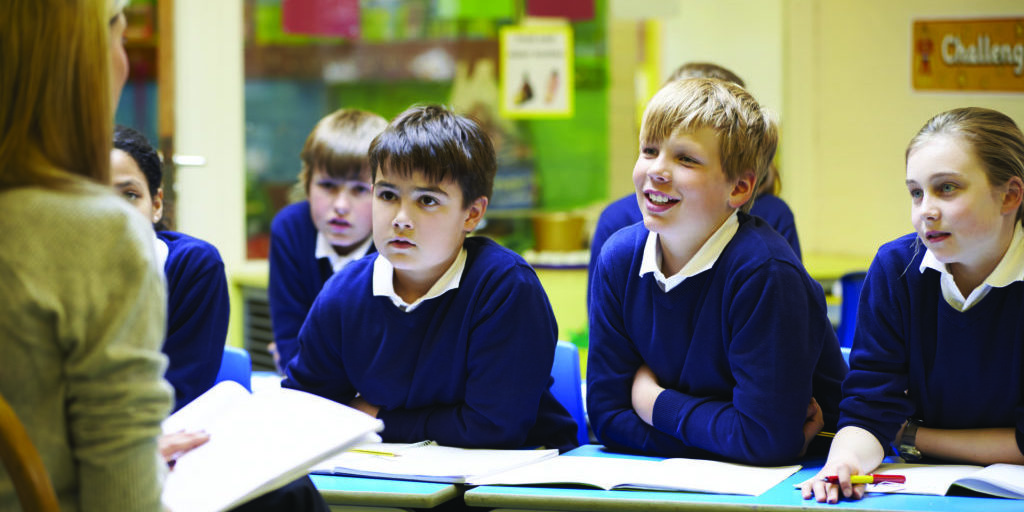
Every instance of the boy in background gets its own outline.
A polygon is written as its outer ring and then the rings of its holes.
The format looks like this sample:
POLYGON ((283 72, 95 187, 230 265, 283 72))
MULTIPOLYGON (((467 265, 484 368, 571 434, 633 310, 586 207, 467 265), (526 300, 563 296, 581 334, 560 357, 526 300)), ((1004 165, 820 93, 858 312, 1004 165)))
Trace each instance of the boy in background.
POLYGON ((331 277, 316 300, 299 335, 299 353, 288 365, 283 386, 311 392, 356 408, 384 421, 383 441, 412 442, 429 439, 449 446, 503 448, 543 446, 564 450, 576 445, 576 424, 548 390, 558 331, 550 304, 533 269, 518 255, 483 237, 467 237, 486 212, 497 167, 492 143, 476 123, 438 106, 413 107, 398 116, 372 143, 369 156, 373 177, 373 238, 379 254, 353 262, 331 277))
POLYGON ((598 260, 591 300, 587 410, 598 439, 609 448, 668 457, 718 458, 759 465, 788 463, 804 453, 823 425, 836 425, 841 381, 848 371, 827 315, 822 289, 807 273, 785 239, 761 219, 748 214, 751 199, 765 177, 777 144, 777 125, 743 88, 723 80, 697 78, 668 83, 648 104, 641 127, 640 154, 632 175, 644 222, 624 228, 609 239, 598 260))
POLYGON ((367 154, 371 141, 388 124, 385 119, 373 113, 352 109, 340 109, 321 119, 308 136, 301 154, 302 168, 299 174, 299 182, 308 199, 285 207, 275 217, 271 225, 270 270, 268 291, 275 342, 271 348, 278 368, 283 369, 298 350, 296 338, 313 302, 328 278, 348 263, 374 251, 371 236, 371 194, 370 171, 367 154))

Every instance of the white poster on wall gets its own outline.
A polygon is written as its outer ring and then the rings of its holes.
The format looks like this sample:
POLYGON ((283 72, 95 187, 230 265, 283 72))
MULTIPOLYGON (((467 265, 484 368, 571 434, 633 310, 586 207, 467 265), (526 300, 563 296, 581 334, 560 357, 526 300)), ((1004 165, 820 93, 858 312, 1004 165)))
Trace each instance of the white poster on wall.
POLYGON ((501 33, 501 114, 508 118, 539 118, 572 117, 574 104, 573 47, 572 29, 567 25, 527 25, 502 28, 501 33))

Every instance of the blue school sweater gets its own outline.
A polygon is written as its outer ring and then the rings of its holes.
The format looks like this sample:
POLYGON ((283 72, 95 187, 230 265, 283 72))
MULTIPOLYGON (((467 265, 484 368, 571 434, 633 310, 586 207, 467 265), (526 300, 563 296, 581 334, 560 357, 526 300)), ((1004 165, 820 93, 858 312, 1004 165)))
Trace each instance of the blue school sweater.
POLYGON ((175 389, 175 410, 179 409, 212 387, 215 382, 222 361, 229 319, 229 304, 227 283, 223 262, 216 248, 207 242, 178 232, 158 231, 155 236, 167 244, 169 250, 164 269, 167 281, 168 301, 167 332, 163 350, 169 360, 165 377, 175 389))
MULTIPOLYGON (((608 205, 602 212, 598 220, 591 243, 588 267, 588 304, 600 250, 612 234, 625 227, 642 221, 642 215, 635 194, 629 194, 608 205)), ((802 258, 799 241, 792 212, 786 203, 779 197, 766 193, 756 199, 750 213, 763 219, 786 239, 799 260, 802 258)))
POLYGON ((802 260, 802 256, 793 213, 784 200, 777 196, 770 194, 765 194, 756 198, 750 212, 751 215, 760 217, 764 220, 787 241, 798 260, 802 260))
POLYGON ((576 445, 576 425, 548 390, 558 331, 549 301, 533 269, 516 254, 483 237, 466 238, 467 262, 458 288, 423 302, 407 314, 394 305, 389 297, 372 295, 373 264, 378 255, 365 257, 342 268, 324 287, 299 335, 299 355, 288 364, 284 386, 303 390, 347 404, 358 394, 381 409, 377 417, 384 422, 383 440, 391 442, 411 442, 429 439, 444 445, 468 447, 515 448, 543 445, 563 450, 576 445))
POLYGON ((671 457, 718 458, 753 464, 778 464, 794 460, 803 446, 802 426, 812 394, 824 412, 827 428, 836 426, 841 381, 848 371, 826 313, 824 294, 819 284, 810 278, 784 239, 762 220, 740 212, 738 230, 711 269, 688 278, 667 293, 662 291, 652 273, 638 276, 648 232, 640 223, 619 231, 608 241, 599 259, 590 312, 590 344, 588 370, 588 413, 598 439, 611 449, 671 457), (648 364, 665 390, 654 403, 653 427, 642 421, 632 407, 631 392, 634 375, 641 364, 648 364))
POLYGON ((949 429, 1015 427, 1019 432, 1024 431, 1024 323, 1020 320, 1024 307, 1024 282, 1015 282, 1004 288, 994 288, 978 303, 966 312, 955 311, 942 297, 939 272, 928 268, 921 274, 919 267, 926 251, 916 234, 909 234, 881 246, 869 269, 859 304, 858 323, 850 359, 851 371, 843 386, 840 426, 853 425, 869 430, 884 447, 892 443, 902 423, 911 417, 922 420, 925 426, 949 429))
MULTIPOLYGON (((317 295, 334 272, 327 258, 315 258, 317 235, 317 230, 311 219, 309 201, 302 201, 283 208, 272 221, 269 263, 269 277, 268 296, 274 337, 282 368, 298 353, 297 338, 301 327, 317 295)), ((368 253, 376 251, 371 243, 368 253)))

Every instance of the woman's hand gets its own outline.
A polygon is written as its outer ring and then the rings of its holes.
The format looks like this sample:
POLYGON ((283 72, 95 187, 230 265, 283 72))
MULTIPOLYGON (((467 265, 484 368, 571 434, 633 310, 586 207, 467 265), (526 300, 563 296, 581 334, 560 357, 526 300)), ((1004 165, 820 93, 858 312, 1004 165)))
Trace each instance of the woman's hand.
POLYGON ((172 470, 176 461, 180 456, 197 447, 205 443, 210 439, 210 435, 204 431, 192 432, 179 431, 173 433, 161 435, 158 439, 158 446, 160 454, 165 461, 172 470))

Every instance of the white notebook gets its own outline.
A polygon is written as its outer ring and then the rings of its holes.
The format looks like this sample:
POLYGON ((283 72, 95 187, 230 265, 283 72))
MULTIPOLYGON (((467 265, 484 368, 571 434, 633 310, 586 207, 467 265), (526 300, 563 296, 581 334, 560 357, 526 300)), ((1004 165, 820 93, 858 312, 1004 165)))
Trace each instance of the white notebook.
POLYGON ((381 443, 362 444, 325 461, 313 468, 313 472, 329 474, 378 477, 444 483, 464 483, 471 479, 526 465, 557 456, 558 450, 519 450, 477 449, 443 446, 427 441, 413 444, 381 443))
POLYGON ((525 467, 469 481, 470 485, 554 485, 561 484, 589 486, 607 490, 619 489, 684 491, 723 494, 758 495, 777 485, 800 469, 799 465, 779 467, 759 467, 697 459, 673 458, 655 461, 606 457, 562 456, 525 467))
POLYGON ((236 382, 223 381, 166 419, 163 424, 164 432, 205 430, 210 436, 210 441, 178 458, 166 481, 162 497, 164 505, 174 512, 203 512, 229 509, 286 484, 306 474, 311 466, 355 444, 373 438, 384 427, 380 421, 352 408, 312 394, 290 389, 273 390, 252 395, 236 382))

